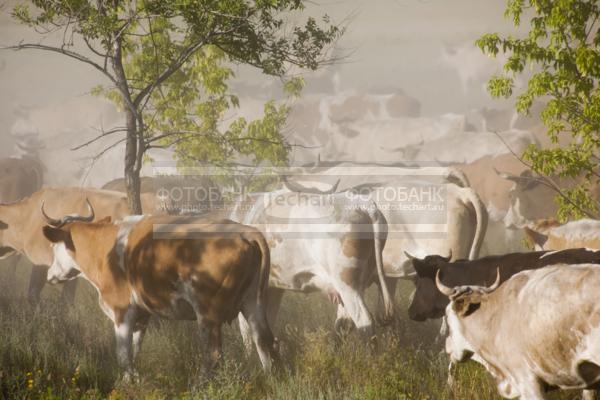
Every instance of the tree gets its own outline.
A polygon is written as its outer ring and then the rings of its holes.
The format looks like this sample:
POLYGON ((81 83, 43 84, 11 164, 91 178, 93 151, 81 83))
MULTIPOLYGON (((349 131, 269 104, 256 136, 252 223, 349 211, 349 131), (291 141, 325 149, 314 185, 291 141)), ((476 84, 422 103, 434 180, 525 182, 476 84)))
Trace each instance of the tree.
POLYGON ((596 216, 600 200, 590 197, 590 184, 597 183, 600 176, 600 93, 599 89, 600 69, 600 28, 598 24, 600 5, 597 0, 509 0, 504 16, 511 18, 516 27, 521 26, 521 18, 529 18, 528 34, 522 38, 508 37, 503 38, 494 33, 484 35, 475 43, 487 54, 495 57, 500 50, 510 53, 502 75, 491 77, 487 87, 493 97, 510 97, 514 90, 514 80, 528 65, 533 72, 526 88, 516 97, 516 108, 519 113, 527 114, 536 98, 546 102, 541 117, 553 146, 544 149, 531 145, 521 157, 536 172, 545 177, 541 181, 556 190, 559 207, 558 216, 562 221, 570 217, 596 216), (570 188, 558 187, 552 176, 564 178, 585 178, 570 188), (568 145, 561 148, 558 144, 561 137, 567 137, 568 145))
MULTIPOLYGON (((293 24, 284 15, 298 15, 304 8, 303 0, 260 0, 250 1, 228 0, 32 0, 33 10, 27 5, 15 6, 12 16, 43 34, 62 31, 63 42, 54 46, 43 43, 20 43, 6 48, 15 50, 32 49, 55 52, 89 65, 108 79, 113 88, 96 88, 97 92, 104 93, 120 104, 125 115, 125 127, 106 131, 103 135, 125 134, 119 142, 125 142, 125 176, 129 205, 133 214, 141 213, 139 177, 146 151, 153 146, 172 145, 181 155, 184 142, 197 142, 197 147, 218 145, 217 116, 229 105, 236 105, 238 100, 226 94, 226 81, 231 75, 221 64, 226 61, 244 63, 260 69, 267 75, 284 76, 290 64, 314 70, 327 61, 327 50, 344 30, 332 24, 327 16, 323 17, 322 26, 311 16, 302 24, 293 24), (74 48, 75 39, 80 39, 88 49, 85 53, 74 48), (196 134, 212 139, 199 144, 196 134), (203 102, 197 99, 201 92, 208 98, 203 102), (191 111, 196 115, 192 118, 183 115, 191 111)), ((231 144, 236 138, 242 146, 255 138, 247 136, 251 128, 240 121, 229 130, 226 138, 231 144)), ((273 115, 277 114, 273 108, 266 110, 273 115)))

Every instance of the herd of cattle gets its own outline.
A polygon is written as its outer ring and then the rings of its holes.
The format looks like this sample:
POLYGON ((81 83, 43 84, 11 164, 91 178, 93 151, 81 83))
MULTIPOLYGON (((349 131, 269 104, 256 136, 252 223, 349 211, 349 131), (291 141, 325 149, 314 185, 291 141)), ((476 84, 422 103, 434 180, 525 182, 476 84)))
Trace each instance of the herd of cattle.
MULTIPOLYGON (((600 282, 600 222, 585 219, 564 224, 538 218, 554 215, 546 200, 538 195, 528 172, 515 175, 505 171, 490 175, 511 187, 505 200, 498 194, 501 184, 489 187, 493 179, 480 179, 481 164, 423 168, 342 163, 302 167, 301 173, 283 179, 277 190, 248 194, 227 206, 202 215, 172 214, 178 207, 165 207, 165 199, 156 195, 158 178, 145 178, 142 187, 143 216, 130 216, 122 180, 108 182, 102 189, 42 187, 43 169, 31 159, 0 159, 0 256, 15 266, 22 255, 34 265, 29 288, 29 300, 37 302, 45 282, 65 282, 63 293, 72 302, 76 277, 83 277, 98 290, 101 308, 114 324, 118 359, 127 380, 136 374, 132 364, 151 316, 196 320, 204 341, 206 368, 211 369, 221 357, 221 325, 238 317, 243 340, 249 351, 255 345, 265 371, 280 360, 272 330, 285 291, 322 292, 336 305, 335 331, 351 326, 367 339, 374 335, 374 317, 365 304, 364 291, 372 284, 379 285, 381 321, 391 320, 394 313, 394 295, 397 279, 413 280, 416 288, 408 309, 409 318, 419 321, 444 317, 443 332, 452 364, 470 359, 482 364, 496 380, 499 393, 506 398, 544 399, 550 389, 583 389, 588 400, 600 386, 600 308, 595 298, 600 282), (390 188, 437 186, 443 187, 443 208, 416 214, 381 202, 390 188)), ((205 187, 207 179, 185 182, 205 187)), ((182 185, 181 179, 169 184, 182 185)))

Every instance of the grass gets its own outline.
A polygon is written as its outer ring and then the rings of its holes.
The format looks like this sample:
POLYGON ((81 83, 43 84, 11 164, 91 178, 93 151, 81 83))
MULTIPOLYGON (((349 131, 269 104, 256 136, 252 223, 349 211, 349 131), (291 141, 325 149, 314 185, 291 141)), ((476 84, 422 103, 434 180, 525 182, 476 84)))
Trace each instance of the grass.
MULTIPOLYGON (((390 326, 378 329, 378 338, 375 345, 368 347, 352 334, 342 339, 331 333, 335 309, 321 296, 292 294, 285 297, 275 333, 280 339, 286 369, 270 377, 262 373, 256 355, 245 357, 237 326, 233 325, 224 329, 224 361, 210 381, 200 374, 201 362, 195 322, 156 320, 151 323, 136 363, 141 379, 138 384, 119 384, 112 325, 99 309, 95 291, 84 281, 79 285, 75 305, 66 307, 60 302, 60 287, 47 287, 44 291, 41 304, 32 308, 24 298, 29 270, 26 264, 20 265, 14 277, 0 263, 0 396, 6 399, 254 399, 432 399, 499 399, 493 382, 483 368, 474 363, 461 364, 457 371, 455 393, 450 392, 446 385, 447 360, 435 338, 438 327, 436 323, 415 323, 406 317, 407 298, 411 290, 410 284, 401 285, 397 300, 399 318, 390 326)), ((551 399, 577 399, 578 393, 552 393, 551 399)))

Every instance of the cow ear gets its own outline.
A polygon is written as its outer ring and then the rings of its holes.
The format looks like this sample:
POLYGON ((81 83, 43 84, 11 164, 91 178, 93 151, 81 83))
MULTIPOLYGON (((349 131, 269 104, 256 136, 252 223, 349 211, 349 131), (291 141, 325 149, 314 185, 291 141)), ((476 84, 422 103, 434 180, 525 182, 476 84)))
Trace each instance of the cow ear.
POLYGON ((8 229, 9 225, 2 221, 0 221, 0 230, 4 230, 8 229))
POLYGON ((480 307, 481 303, 481 295, 477 294, 471 294, 469 295, 460 296, 452 301, 452 307, 453 309, 459 317, 464 317, 468 316, 474 312, 480 307))
POLYGON ((535 245, 537 245, 541 248, 543 248, 544 244, 546 243, 548 239, 548 235, 543 234, 532 229, 527 226, 523 228, 526 235, 529 240, 535 245))
POLYGON ((52 243, 66 242, 70 241, 70 232, 61 230, 63 229, 55 228, 47 225, 43 227, 43 233, 46 239, 52 243))

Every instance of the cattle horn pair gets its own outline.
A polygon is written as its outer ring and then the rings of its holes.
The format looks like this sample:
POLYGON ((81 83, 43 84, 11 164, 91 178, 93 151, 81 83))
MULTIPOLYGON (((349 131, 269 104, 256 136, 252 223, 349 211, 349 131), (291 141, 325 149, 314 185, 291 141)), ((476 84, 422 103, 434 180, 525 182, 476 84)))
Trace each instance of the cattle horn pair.
POLYGON ((65 215, 62 219, 55 219, 48 216, 44 210, 44 206, 45 202, 42 200, 41 207, 41 212, 46 221, 49 225, 54 227, 59 228, 63 226, 68 223, 76 221, 87 222, 93 221, 95 217, 95 213, 93 208, 88 198, 86 198, 86 202, 89 214, 88 216, 83 216, 76 214, 65 215))
MULTIPOLYGON (((441 282, 440 277, 440 270, 438 270, 436 274, 436 286, 441 293, 448 297, 450 297, 455 294, 455 289, 446 286, 441 282)), ((497 274, 495 282, 491 286, 487 287, 483 286, 478 286, 478 291, 482 292, 487 294, 492 292, 498 288, 500 284, 500 275, 499 268, 497 268, 497 274)))
POLYGON ((288 177, 285 175, 281 175, 280 177, 285 187, 289 190, 293 192, 301 192, 313 194, 327 195, 335 193, 340 182, 339 178, 334 185, 329 189, 325 191, 322 191, 318 189, 313 187, 309 188, 310 187, 305 187, 297 183, 288 180, 288 177))

